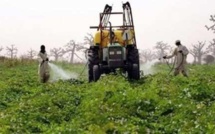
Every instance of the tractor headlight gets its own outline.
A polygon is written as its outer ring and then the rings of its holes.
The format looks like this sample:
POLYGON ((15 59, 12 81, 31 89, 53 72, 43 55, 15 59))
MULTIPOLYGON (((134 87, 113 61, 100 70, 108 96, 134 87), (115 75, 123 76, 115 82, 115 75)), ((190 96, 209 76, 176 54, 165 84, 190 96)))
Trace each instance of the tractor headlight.
POLYGON ((109 53, 110 55, 114 55, 114 51, 110 51, 109 53))
POLYGON ((117 51, 116 54, 122 54, 122 51, 117 51))

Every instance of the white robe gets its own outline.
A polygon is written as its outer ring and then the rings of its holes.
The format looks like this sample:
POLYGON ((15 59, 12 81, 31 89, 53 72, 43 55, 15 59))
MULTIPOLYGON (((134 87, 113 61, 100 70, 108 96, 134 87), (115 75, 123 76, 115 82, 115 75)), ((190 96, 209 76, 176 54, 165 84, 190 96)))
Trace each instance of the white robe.
POLYGON ((180 66, 184 66, 187 62, 187 56, 189 53, 188 49, 184 46, 182 45, 180 45, 176 48, 175 49, 171 55, 167 56, 167 59, 171 58, 175 56, 176 58, 175 64, 175 68, 180 68, 180 66), (178 52, 181 51, 182 51, 182 53, 178 52))
POLYGON ((48 61, 46 59, 48 58, 46 52, 45 53, 41 53, 41 52, 37 55, 42 59, 40 60, 39 69, 38 71, 41 81, 46 82, 47 82, 47 80, 49 77, 49 70, 48 61))

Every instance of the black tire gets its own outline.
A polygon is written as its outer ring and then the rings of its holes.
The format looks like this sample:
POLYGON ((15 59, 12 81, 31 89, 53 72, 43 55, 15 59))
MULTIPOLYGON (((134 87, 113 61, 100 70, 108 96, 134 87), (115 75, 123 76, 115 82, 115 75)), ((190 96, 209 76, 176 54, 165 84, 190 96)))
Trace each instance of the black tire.
POLYGON ((135 80, 139 80, 140 78, 140 73, 139 69, 138 64, 133 64, 132 69, 132 78, 135 80))
POLYGON ((137 49, 133 47, 129 48, 128 51, 127 59, 128 65, 128 71, 127 69, 128 74, 128 78, 131 79, 139 80, 140 78, 140 74, 139 59, 139 54, 138 49, 137 49))
POLYGON ((128 51, 128 59, 127 59, 129 63, 135 64, 139 64, 139 54, 138 49, 134 48, 130 48, 128 51))
POLYGON ((132 73, 132 67, 131 66, 133 65, 129 65, 129 67, 127 71, 128 77, 128 79, 132 79, 133 78, 132 73))
POLYGON ((93 81, 97 81, 100 77, 100 70, 98 65, 94 65, 93 68, 93 81))
POLYGON ((98 65, 99 63, 98 49, 89 49, 88 52, 88 82, 90 82, 94 81, 93 74, 93 67, 94 65, 98 65))
POLYGON ((88 65, 88 82, 92 82, 93 80, 93 64, 92 66, 89 62, 88 65))

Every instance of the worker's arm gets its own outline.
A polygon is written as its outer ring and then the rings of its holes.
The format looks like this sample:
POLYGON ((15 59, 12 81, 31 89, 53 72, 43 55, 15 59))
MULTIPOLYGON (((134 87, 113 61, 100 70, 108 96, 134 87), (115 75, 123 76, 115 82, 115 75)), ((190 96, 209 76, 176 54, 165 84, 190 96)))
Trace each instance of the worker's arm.
POLYGON ((39 55, 39 57, 41 57, 43 61, 47 60, 47 58, 46 54, 44 54, 40 52, 39 55))
POLYGON ((166 59, 169 59, 173 57, 177 54, 177 48, 175 48, 172 54, 168 56, 166 56, 166 59))

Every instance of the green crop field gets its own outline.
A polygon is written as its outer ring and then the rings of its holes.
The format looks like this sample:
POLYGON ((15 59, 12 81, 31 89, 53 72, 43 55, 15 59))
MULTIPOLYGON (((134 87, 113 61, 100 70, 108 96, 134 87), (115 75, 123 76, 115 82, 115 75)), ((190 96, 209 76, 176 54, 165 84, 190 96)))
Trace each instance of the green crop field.
MULTIPOLYGON (((168 74, 169 68, 165 65, 158 65, 154 67, 158 71, 153 75, 144 76, 138 81, 129 81, 121 75, 109 75, 101 78, 98 82, 88 83, 85 78, 86 69, 83 76, 79 79, 60 80, 56 82, 43 84, 38 81, 38 64, 33 61, 12 61, 0 62, 0 133, 4 133, 8 134, 13 133, 17 134, 34 133, 39 133, 88 134, 143 134, 148 133, 169 134, 180 133, 187 134, 206 133, 211 134, 215 132, 215 65, 189 65, 189 79, 182 76, 174 77, 168 74)), ((60 63, 59 65, 66 69, 81 73, 85 65, 69 65, 60 63)))

